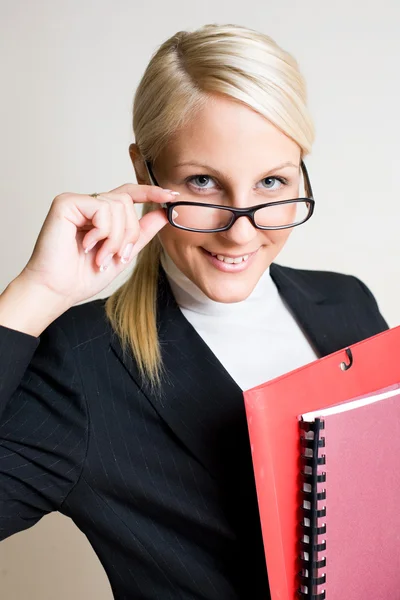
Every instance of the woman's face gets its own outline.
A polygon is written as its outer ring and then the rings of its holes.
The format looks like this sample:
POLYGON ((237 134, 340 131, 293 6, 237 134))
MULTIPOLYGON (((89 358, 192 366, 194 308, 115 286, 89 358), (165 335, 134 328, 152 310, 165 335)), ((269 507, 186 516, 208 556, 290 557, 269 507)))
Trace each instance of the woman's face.
MULTIPOLYGON (((300 147, 263 117, 244 105, 221 95, 213 97, 191 122, 176 135, 165 148, 153 165, 154 174, 160 186, 181 193, 176 199, 225 205, 241 208, 278 200, 297 198, 299 194, 300 170, 300 147)), ((228 303, 241 301, 248 297, 264 272, 274 260, 286 242, 292 229, 264 231, 255 228, 247 217, 240 217, 228 231, 213 233, 199 233, 180 230, 168 224, 158 234, 162 245, 177 267, 212 300, 228 303), (212 255, 230 258, 249 257, 239 264, 227 263, 212 255)))

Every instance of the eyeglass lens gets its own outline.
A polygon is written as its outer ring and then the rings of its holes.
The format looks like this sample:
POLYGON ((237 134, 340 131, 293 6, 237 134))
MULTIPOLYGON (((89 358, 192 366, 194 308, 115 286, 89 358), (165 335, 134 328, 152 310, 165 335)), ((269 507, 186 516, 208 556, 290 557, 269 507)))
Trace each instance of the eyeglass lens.
MULTIPOLYGON (((203 206, 179 205, 174 208, 172 215, 173 222, 178 226, 185 228, 207 230, 219 229, 227 226, 234 220, 234 215, 229 210, 225 210, 203 206)), ((261 227, 279 227, 283 226, 290 227, 303 222, 309 214, 310 204, 305 201, 276 205, 272 205, 259 209, 255 212, 254 217, 256 224, 261 227)))

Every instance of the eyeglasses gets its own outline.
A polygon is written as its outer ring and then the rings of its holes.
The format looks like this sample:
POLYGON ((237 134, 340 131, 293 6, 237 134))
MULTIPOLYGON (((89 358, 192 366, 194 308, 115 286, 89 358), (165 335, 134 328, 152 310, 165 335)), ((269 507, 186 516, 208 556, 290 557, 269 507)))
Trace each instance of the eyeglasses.
MULTIPOLYGON (((301 165, 306 193, 309 197, 270 202, 246 208, 237 208, 200 202, 184 201, 169 202, 162 205, 166 210, 168 220, 170 224, 177 228, 193 232, 206 233, 214 233, 228 230, 240 217, 247 216, 255 228, 263 230, 278 230, 296 227, 306 222, 313 215, 315 203, 308 174, 304 162, 301 160, 301 165)), ((150 180, 154 185, 158 185, 153 173, 150 162, 145 160, 146 166, 150 180)))

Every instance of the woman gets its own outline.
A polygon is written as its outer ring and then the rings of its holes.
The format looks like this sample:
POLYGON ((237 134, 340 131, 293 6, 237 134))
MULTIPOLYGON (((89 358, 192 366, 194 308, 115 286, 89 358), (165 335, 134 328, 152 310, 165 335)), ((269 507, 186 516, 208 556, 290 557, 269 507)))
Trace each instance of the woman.
POLYGON ((312 147, 313 128, 305 101, 305 84, 294 59, 267 36, 241 27, 209 25, 191 33, 181 32, 166 41, 152 58, 135 96, 133 124, 136 141, 129 149, 138 181, 98 195, 63 193, 54 200, 28 264, 0 297, 0 539, 29 527, 53 509, 71 517, 88 538, 109 576, 115 599, 267 599, 269 595, 243 402, 243 390, 388 328, 371 293, 359 279, 341 274, 293 269, 274 263, 294 227, 310 218, 314 203, 303 160, 312 147), (136 266, 128 281, 109 298, 80 304, 105 288, 137 256, 136 266), (139 221, 133 206, 144 203, 144 215, 139 221))

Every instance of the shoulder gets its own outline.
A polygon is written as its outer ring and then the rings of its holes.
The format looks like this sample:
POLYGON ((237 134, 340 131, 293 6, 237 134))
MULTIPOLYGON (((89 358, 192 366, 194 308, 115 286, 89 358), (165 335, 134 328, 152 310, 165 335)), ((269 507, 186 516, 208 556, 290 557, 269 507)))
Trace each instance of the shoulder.
POLYGON ((333 305, 340 306, 341 314, 351 315, 358 320, 368 324, 371 334, 388 329, 388 325, 381 313, 375 296, 363 281, 354 275, 331 271, 300 269, 278 265, 274 263, 271 267, 271 275, 278 287, 286 290, 287 295, 291 294, 294 286, 300 292, 304 298, 317 304, 333 305))
POLYGON ((270 266, 275 275, 281 276, 285 277, 300 286, 304 289, 329 300, 347 300, 352 296, 358 296, 362 299, 377 303, 375 297, 365 283, 356 276, 339 272, 323 270, 300 269, 275 264, 270 266))

